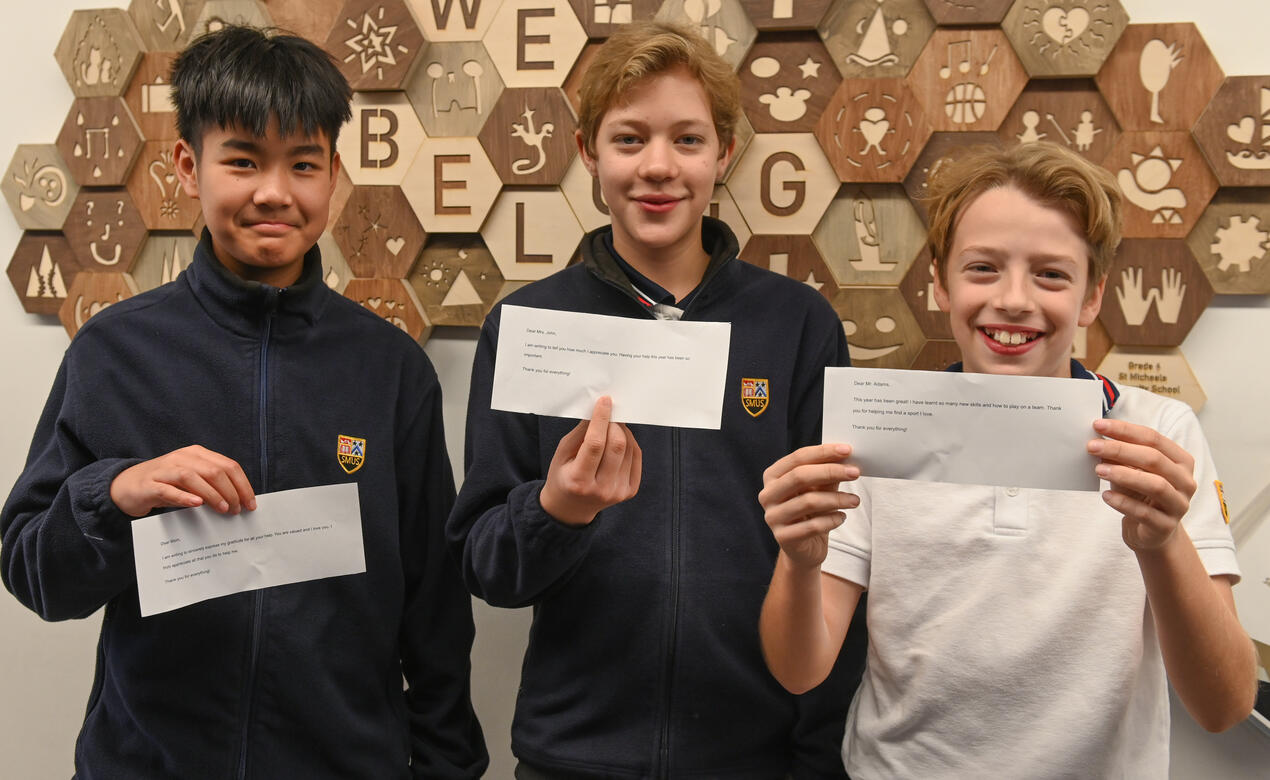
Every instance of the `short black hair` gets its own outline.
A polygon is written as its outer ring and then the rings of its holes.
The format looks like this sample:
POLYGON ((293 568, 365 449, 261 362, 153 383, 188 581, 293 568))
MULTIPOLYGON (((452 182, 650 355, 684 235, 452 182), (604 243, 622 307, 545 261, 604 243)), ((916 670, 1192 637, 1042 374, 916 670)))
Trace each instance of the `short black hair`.
POLYGON ((320 130, 327 134, 333 155, 340 127, 351 118, 351 88, 329 54, 310 41, 273 28, 263 29, 242 25, 231 25, 196 38, 175 60, 170 78, 179 134, 199 156, 204 134, 211 125, 224 129, 237 127, 263 138, 274 118, 284 138, 302 129, 304 135, 313 136, 320 130))

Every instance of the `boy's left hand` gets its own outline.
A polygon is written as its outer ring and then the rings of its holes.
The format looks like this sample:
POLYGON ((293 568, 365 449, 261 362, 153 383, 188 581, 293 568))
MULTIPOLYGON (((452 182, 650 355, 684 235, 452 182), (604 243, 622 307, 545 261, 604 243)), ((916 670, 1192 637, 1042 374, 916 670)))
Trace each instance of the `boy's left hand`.
POLYGON ((1105 437, 1091 440, 1087 446, 1088 451, 1102 460, 1095 472, 1109 482, 1111 489, 1103 493, 1103 500, 1122 515, 1122 533, 1125 543, 1134 551, 1147 551, 1161 548, 1174 537, 1196 488, 1193 457, 1183 448, 1154 429, 1120 420, 1100 419, 1093 424, 1095 431, 1105 437))

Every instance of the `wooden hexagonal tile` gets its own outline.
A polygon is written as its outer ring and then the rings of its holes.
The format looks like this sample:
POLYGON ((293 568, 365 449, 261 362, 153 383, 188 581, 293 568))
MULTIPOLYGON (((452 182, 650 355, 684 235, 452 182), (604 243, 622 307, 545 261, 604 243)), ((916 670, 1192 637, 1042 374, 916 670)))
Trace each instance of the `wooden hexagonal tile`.
POLYGON ((68 290, 79 270, 79 264, 62 233, 25 231, 18 243, 7 269, 7 274, 25 311, 32 314, 56 315, 66 299, 68 290))
POLYGON ((482 43, 476 42, 433 43, 425 49, 419 64, 407 82, 406 90, 415 112, 429 136, 475 136, 481 129, 504 89, 502 79, 482 43))
POLYGON ((735 200, 725 185, 716 185, 705 213, 710 217, 721 220, 733 231, 739 246, 745 246, 749 240, 752 234, 735 200))
POLYGON ((390 186, 357 186, 353 191, 331 230, 345 260, 355 276, 365 278, 404 279, 424 246, 426 235, 400 187, 390 186))
POLYGON ((1027 75, 1002 32, 995 29, 938 29, 910 71, 908 83, 924 107, 933 129, 947 131, 996 131, 1027 82, 1027 75))
POLYGON ((1023 91, 998 129, 998 135, 1006 145, 1044 141, 1065 145, 1095 163, 1100 163, 1120 137, 1120 128, 1102 96, 1088 79, 1052 80, 1033 80, 1023 91))
POLYGON ((146 235, 146 228, 128 192, 124 188, 98 189, 85 188, 80 191, 66 220, 64 232, 72 250, 84 271, 122 273, 130 271, 146 235))
POLYGON ((123 273, 103 272, 82 272, 76 275, 67 292, 67 296, 58 313, 59 318, 69 336, 73 337, 89 318, 111 305, 134 295, 137 291, 130 277, 123 273))
POLYGON ((399 90, 403 88, 408 74, 424 42, 421 34, 403 0, 348 0, 341 11, 323 46, 334 57, 354 90, 399 90))
POLYGON ((929 246, 925 246, 911 266, 898 287, 923 332, 928 338, 948 340, 953 338, 949 316, 939 308, 934 295, 934 275, 936 271, 929 246))
POLYGON ((353 278, 342 291, 344 296, 356 302, 408 334, 417 341, 425 342, 431 331, 431 325, 426 318, 412 288, 403 278, 353 278))
POLYGON ((938 25, 943 26, 996 25, 1001 23, 1014 0, 925 0, 928 9, 938 25))
POLYGON ((558 88, 505 89, 492 110, 478 137, 502 182, 508 185, 559 185, 577 148, 574 138, 575 120, 562 91, 558 88))
POLYGON ((1170 239, 1126 239, 1121 245, 1108 277, 1099 318, 1116 346, 1179 346, 1212 298, 1212 288, 1184 241, 1170 239))
POLYGON ((567 265, 582 236, 581 227, 558 188, 505 188, 496 200, 480 233, 507 281, 530 281, 543 278, 567 265))
POLYGON ((504 0, 495 12, 488 29, 482 39, 505 85, 510 88, 547 87, 560 87, 586 42, 586 34, 567 0, 504 0))
POLYGON ((1042 78, 1094 76, 1107 58, 1128 23, 1128 16, 1119 0, 1016 0, 1000 25, 1030 76, 1042 78))
POLYGON ((214 32, 222 29, 227 25, 246 25, 256 27, 268 27, 272 25, 272 20, 262 4, 256 0, 206 0, 192 26, 191 39, 207 32, 214 32))
POLYGON ((586 44, 576 60, 564 82, 561 87, 576 117, 579 113, 581 108, 579 91, 585 74, 586 74, 602 43, 595 41, 591 41, 586 44))
POLYGON ((1072 357, 1088 368, 1099 365, 1113 345, 1110 336, 1105 328, 1099 320, 1095 320, 1090 326, 1083 328, 1078 327, 1073 342, 1072 357))
POLYGON ((930 136, 932 129, 919 102, 902 79, 847 79, 839 86, 817 125, 815 135, 841 182, 902 182, 930 136))
POLYGON ((915 370, 943 371, 953 364, 961 360, 960 348, 954 340, 933 339, 926 342, 909 367, 915 370))
POLYGON ((346 0, 304 0, 300 3, 296 0, 263 0, 264 8, 276 26, 321 45, 338 22, 346 0))
POLYGON ((758 132, 813 132, 816 123, 841 80, 837 71, 831 64, 828 51, 813 32, 766 33, 751 49, 740 70, 742 104, 753 128, 758 132))
POLYGON ((561 183, 561 189, 575 216, 585 231, 590 231, 610 223, 611 214, 602 194, 598 179, 592 176, 586 168, 583 159, 579 155, 574 157, 561 183))
POLYGON ((930 177, 943 165, 955 158, 957 154, 973 147, 985 145, 999 147, 1000 141, 996 134, 968 132, 962 133, 938 132, 932 134, 928 142, 903 181, 903 186, 924 225, 928 217, 928 182, 930 177))
POLYGON ((342 294, 349 282, 353 277, 353 272, 348 266, 339 247, 329 229, 321 235, 318 241, 318 246, 321 256, 323 282, 331 289, 342 294))
POLYGON ((912 204, 898 184, 852 184, 843 186, 826 211, 813 235, 838 282, 845 286, 893 286, 899 283, 925 243, 925 229, 912 204))
POLYGON ((1122 128, 1129 131, 1168 130, 1189 131, 1223 82, 1223 72, 1193 23, 1129 25, 1095 79, 1122 128))
POLYGON ((829 10, 818 26, 818 31, 841 74, 848 79, 863 78, 901 78, 907 75, 936 27, 922 0, 838 0, 829 10))
POLYGON ((61 230, 79 189, 56 147, 50 144, 18 146, 0 184, 0 188, 19 226, 25 230, 61 230))
POLYGON ((351 105, 353 118, 342 130, 337 141, 343 167, 355 185, 398 185, 403 181, 413 159, 425 137, 424 131, 404 92, 360 92, 355 94, 351 105))
POLYGON ((426 40, 434 42, 480 41, 487 31, 494 15, 501 5, 502 0, 407 0, 424 34, 426 40))
POLYGON ((758 31, 814 30, 826 14, 834 0, 745 0, 739 0, 747 16, 758 31))
POLYGON ((592 39, 604 39, 633 21, 649 19, 656 13, 662 0, 570 0, 570 4, 588 37, 592 39))
POLYGON ((498 175, 479 141, 472 137, 428 138, 422 145, 402 184, 403 191, 426 230, 430 232, 468 233, 480 230, 502 186, 498 175))
POLYGON ((840 185, 833 170, 812 134, 782 134, 756 134, 728 180, 728 188, 753 233, 778 235, 811 234, 840 185))
POLYGON ((201 212, 199 204, 187 195, 177 178, 174 156, 175 141, 149 141, 143 144, 141 153, 127 181, 127 187, 146 227, 152 230, 190 231, 201 212))
POLYGON ((144 45, 131 18, 125 10, 115 8, 73 11, 54 55, 74 94, 80 98, 116 97, 122 95, 144 49, 144 45))
POLYGON ((129 274, 139 291, 146 291, 174 281, 192 262, 198 240, 188 233, 166 232, 150 233, 146 239, 135 263, 129 274))
POLYGON ((1115 347, 1108 353, 1096 370, 1116 383, 1138 387, 1160 395, 1182 401, 1198 413, 1206 403, 1206 395, 1180 349, 1176 348, 1129 348, 1115 347))
POLYGON ((819 250, 809 235, 758 235, 750 238, 740 253, 740 258, 749 263, 800 281, 819 292, 829 301, 835 300, 840 288, 819 250))
POLYGON ((155 53, 180 51, 189 42, 195 21, 200 15, 205 0, 131 0, 128 10, 146 50, 155 53))
POLYGON ((1244 76, 1227 78, 1195 126, 1194 135, 1222 186, 1270 186, 1270 76, 1244 76))
POLYGON ((844 325, 852 366, 873 368, 908 368, 927 341, 897 287, 846 287, 842 291, 833 305, 844 325))
POLYGON ((684 24, 697 29, 721 57, 735 68, 740 64, 756 37, 757 31, 745 12, 739 0, 713 0, 707 3, 696 0, 664 0, 655 17, 658 20, 684 24))
POLYGON ((150 141, 165 140, 176 140, 179 136, 169 80, 172 66, 176 56, 175 52, 149 52, 144 55, 124 95, 124 100, 141 130, 143 138, 150 141))
POLYGON ((1175 132, 1125 132, 1103 162, 1103 166, 1114 174, 1124 196, 1124 236, 1136 238, 1185 238, 1216 191, 1217 183, 1190 134, 1175 132))
POLYGON ((1270 294, 1270 188, 1234 188, 1219 190, 1187 237, 1187 243, 1213 287, 1216 294, 1270 294))
POLYGON ((408 280, 415 291, 429 320, 435 325, 479 327, 498 296, 505 282, 493 258, 478 234, 435 234, 430 237, 421 257, 408 280))
POLYGON ((71 174, 80 185, 97 187, 122 186, 141 145, 140 131, 123 101, 118 98, 79 98, 74 101, 57 139, 56 145, 71 174))

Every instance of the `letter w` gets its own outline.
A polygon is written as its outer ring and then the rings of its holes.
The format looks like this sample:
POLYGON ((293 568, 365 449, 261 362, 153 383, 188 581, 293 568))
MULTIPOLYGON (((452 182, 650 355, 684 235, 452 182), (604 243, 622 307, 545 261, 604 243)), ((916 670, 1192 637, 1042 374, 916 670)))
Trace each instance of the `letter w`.
MULTIPOLYGON (((482 0, 458 0, 466 28, 470 30, 474 29, 482 0)), ((445 30, 448 26, 448 21, 454 0, 442 0, 443 4, 439 3, 438 0, 430 0, 438 29, 445 30)))

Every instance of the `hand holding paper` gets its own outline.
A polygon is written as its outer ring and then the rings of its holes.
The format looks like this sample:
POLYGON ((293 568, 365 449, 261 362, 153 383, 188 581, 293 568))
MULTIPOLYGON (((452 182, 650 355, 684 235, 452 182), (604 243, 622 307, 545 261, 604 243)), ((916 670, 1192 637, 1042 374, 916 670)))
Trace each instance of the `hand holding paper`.
POLYGON ((818 569, 827 554, 829 532, 844 522, 843 510, 858 506, 858 496, 839 490, 840 483, 857 479, 860 474, 859 467, 841 464, 851 453, 851 446, 839 443, 805 446, 779 460, 763 473, 764 486, 759 495, 759 502, 765 510, 765 519, 783 552, 796 566, 818 569))
POLYGON ((1180 446, 1153 429, 1119 420, 1099 419, 1093 426, 1106 439, 1092 439, 1087 446, 1090 453, 1101 458, 1096 474, 1111 483, 1111 489, 1103 493, 1103 501, 1123 515, 1122 532, 1125 543, 1136 551, 1158 549, 1174 537, 1197 487, 1194 478, 1194 458, 1180 446))
POLYGON ((240 465, 232 459, 197 445, 192 445, 137 464, 121 472, 112 482, 110 488, 111 499, 122 511, 133 517, 144 517, 156 508, 207 506, 221 513, 237 514, 244 508, 255 509, 255 493, 240 465))
POLYGON ((642 472, 642 452, 633 435, 625 425, 611 422, 612 400, 603 395, 594 406, 591 419, 582 421, 559 442, 540 495, 540 503, 545 511, 560 522, 577 526, 588 525, 600 511, 633 497, 638 489, 642 472))

